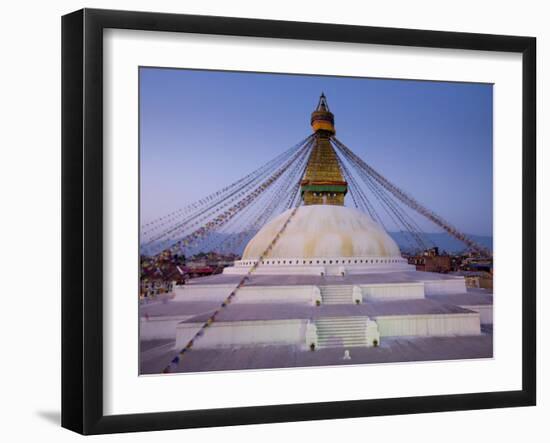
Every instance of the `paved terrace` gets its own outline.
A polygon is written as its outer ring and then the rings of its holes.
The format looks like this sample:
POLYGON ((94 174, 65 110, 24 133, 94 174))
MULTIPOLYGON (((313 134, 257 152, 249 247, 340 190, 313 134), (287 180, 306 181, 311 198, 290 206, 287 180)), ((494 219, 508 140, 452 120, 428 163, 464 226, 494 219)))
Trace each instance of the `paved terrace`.
MULTIPOLYGON (((473 312, 459 306, 469 306, 492 305, 493 299, 492 295, 484 292, 476 291, 469 292, 465 294, 455 294, 436 296, 429 296, 425 299, 376 302, 366 302, 359 305, 322 305, 318 307, 304 304, 272 303, 238 304, 238 294, 235 302, 222 310, 216 319, 223 321, 254 320, 304 318, 312 319, 333 316, 360 316, 403 315, 440 314, 465 313, 473 312)), ((140 315, 152 317, 187 317, 186 322, 203 322, 220 306, 220 301, 173 301, 145 304, 140 307, 140 315)))
MULTIPOLYGON (((386 363, 492 358, 493 354, 493 343, 492 328, 483 328, 483 336, 442 337, 407 337, 383 339, 380 346, 368 348, 358 347, 349 348, 351 360, 342 360, 344 349, 340 348, 319 349, 313 352, 301 350, 294 346, 259 346, 248 348, 214 349, 193 349, 183 358, 175 372, 194 372, 232 370, 285 368, 386 363)), ((167 341, 164 345, 143 353, 140 365, 140 374, 159 374, 175 355, 176 351, 172 349, 173 341, 167 341)))
POLYGON ((464 306, 465 305, 471 306, 492 305, 493 303, 493 294, 484 290, 472 289, 468 289, 467 293, 458 294, 440 295, 427 295, 426 298, 431 300, 464 306))

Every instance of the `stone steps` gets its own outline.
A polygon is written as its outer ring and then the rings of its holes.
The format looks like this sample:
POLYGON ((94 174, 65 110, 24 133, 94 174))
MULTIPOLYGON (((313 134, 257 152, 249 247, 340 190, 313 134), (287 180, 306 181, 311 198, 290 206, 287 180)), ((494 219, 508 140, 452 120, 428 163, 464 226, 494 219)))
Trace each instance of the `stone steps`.
POLYGON ((340 347, 345 347, 366 346, 366 323, 367 319, 364 317, 335 317, 331 318, 324 318, 314 321, 317 328, 318 348, 340 347))
POLYGON ((321 286, 319 287, 321 294, 323 304, 353 304, 352 292, 353 294, 353 286, 343 285, 336 285, 334 286, 321 286))
POLYGON ((350 329, 332 330, 320 333, 318 331, 318 337, 332 337, 330 336, 339 337, 346 337, 351 334, 357 333, 358 335, 363 333, 364 332, 363 328, 358 328, 354 329, 350 329))

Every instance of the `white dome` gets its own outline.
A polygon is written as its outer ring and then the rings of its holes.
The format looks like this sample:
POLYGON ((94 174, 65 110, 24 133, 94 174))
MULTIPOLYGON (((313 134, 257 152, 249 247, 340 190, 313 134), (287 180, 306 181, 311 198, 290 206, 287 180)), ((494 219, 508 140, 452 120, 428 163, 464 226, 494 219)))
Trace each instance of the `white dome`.
MULTIPOLYGON (((271 250, 264 258, 312 258, 327 257, 400 257, 400 249, 395 242, 378 223, 374 222, 368 215, 355 209, 342 206, 326 205, 311 205, 300 207, 284 231, 271 250)), ((287 210, 265 225, 250 241, 244 251, 242 260, 254 260, 264 253, 272 241, 279 232, 288 218, 292 210, 287 210)))

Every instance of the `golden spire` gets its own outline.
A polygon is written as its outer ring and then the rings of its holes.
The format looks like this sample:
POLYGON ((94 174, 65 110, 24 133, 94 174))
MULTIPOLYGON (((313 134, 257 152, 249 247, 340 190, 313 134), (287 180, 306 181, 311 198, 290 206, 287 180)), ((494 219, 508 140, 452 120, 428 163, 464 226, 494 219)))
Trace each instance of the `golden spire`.
POLYGON ((323 92, 320 97, 319 102, 315 110, 311 116, 311 125, 315 133, 322 131, 331 135, 335 135, 334 120, 334 115, 330 112, 326 98, 323 92))
POLYGON ((316 109, 311 116, 311 125, 315 133, 314 146, 310 155, 301 186, 302 197, 305 205, 321 204, 344 205, 344 198, 347 191, 347 183, 343 177, 335 151, 329 139, 335 134, 334 116, 330 111, 324 94, 322 94, 316 109))

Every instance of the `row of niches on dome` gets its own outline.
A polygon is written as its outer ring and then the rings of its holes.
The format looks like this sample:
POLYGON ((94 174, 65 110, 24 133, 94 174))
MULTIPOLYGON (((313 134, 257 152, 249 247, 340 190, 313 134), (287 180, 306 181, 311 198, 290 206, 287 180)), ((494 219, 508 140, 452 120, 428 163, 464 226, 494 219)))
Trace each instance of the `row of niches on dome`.
MULTIPOLYGON (((298 265, 302 266, 307 265, 366 265, 370 264, 374 265, 385 264, 402 264, 407 263, 407 260, 401 257, 388 258, 386 257, 379 257, 355 258, 344 257, 340 258, 327 258, 305 259, 272 258, 267 260, 262 260, 259 265, 298 265)), ((252 266, 256 264, 258 260, 242 260, 235 262, 235 266, 252 266)))
POLYGON ((343 276, 349 274, 363 274, 408 271, 415 269, 401 256, 342 257, 332 257, 298 258, 294 257, 266 258, 258 262, 258 259, 246 259, 234 262, 234 266, 227 267, 223 270, 223 274, 242 274, 255 265, 255 274, 276 275, 315 275, 319 276, 332 275, 343 276))

